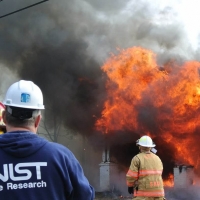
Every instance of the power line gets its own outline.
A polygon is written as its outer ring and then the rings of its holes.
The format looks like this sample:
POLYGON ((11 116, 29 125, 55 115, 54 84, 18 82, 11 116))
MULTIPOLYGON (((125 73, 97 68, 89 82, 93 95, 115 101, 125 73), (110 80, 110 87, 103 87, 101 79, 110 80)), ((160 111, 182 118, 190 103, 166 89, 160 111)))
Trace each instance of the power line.
POLYGON ((43 0, 43 1, 33 4, 23 8, 17 10, 7 14, 0 16, 0 18, 2 18, 13 14, 21 11, 29 8, 37 5, 45 2, 49 0, 43 0))

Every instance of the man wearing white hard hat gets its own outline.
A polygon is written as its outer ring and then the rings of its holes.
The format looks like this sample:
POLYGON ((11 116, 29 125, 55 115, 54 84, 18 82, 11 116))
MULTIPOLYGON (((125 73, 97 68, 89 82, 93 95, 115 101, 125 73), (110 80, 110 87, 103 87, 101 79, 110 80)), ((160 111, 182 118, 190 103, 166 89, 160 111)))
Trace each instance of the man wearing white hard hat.
MULTIPOLYGON (((131 164, 128 171, 126 175, 127 184, 129 193, 132 194, 134 193, 134 200, 161 200, 165 199, 164 196, 164 191, 162 175, 163 170, 163 166, 162 162, 158 156, 151 152, 152 148, 156 146, 155 145, 152 140, 149 136, 145 135, 146 136, 142 136, 138 141, 137 139, 136 145, 139 147, 140 153, 133 157, 131 164)), ((155 148, 154 151, 155 153, 155 148)))
POLYGON ((41 110, 44 109, 43 100, 43 95, 39 87, 31 81, 26 81, 22 80, 11 85, 7 91, 3 104, 5 105, 5 110, 2 114, 3 120, 6 126, 7 132, 4 134, 0 135, 0 157, 1 161, 0 168, 0 199, 3 200, 65 200, 94 200, 94 189, 89 183, 84 174, 81 166, 71 151, 64 146, 56 143, 50 142, 36 134, 41 118, 41 110))

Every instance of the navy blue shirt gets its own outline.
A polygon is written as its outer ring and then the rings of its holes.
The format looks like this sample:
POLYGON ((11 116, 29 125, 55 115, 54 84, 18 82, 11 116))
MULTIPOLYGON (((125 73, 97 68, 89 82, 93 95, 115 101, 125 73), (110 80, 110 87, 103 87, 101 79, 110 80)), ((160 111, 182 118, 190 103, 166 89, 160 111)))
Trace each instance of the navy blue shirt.
POLYGON ((56 143, 50 142, 43 138, 31 132, 8 132, 0 136, 0 200, 9 200, 13 199, 18 200, 94 200, 94 188, 89 183, 86 177, 85 177, 81 166, 71 151, 62 145, 56 143))

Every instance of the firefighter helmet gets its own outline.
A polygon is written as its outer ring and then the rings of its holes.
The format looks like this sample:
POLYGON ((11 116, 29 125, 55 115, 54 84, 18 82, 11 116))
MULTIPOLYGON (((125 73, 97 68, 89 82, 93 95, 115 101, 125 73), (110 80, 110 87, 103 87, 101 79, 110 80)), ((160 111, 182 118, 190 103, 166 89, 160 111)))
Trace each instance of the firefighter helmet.
POLYGON ((43 95, 39 87, 36 85, 31 81, 19 80, 21 81, 12 84, 7 91, 4 101, 3 100, 4 105, 9 106, 17 107, 21 108, 34 109, 44 109, 43 100, 43 95))
POLYGON ((153 147, 157 146, 155 145, 150 137, 145 135, 146 136, 143 136, 139 139, 137 140, 136 144, 140 146, 147 147, 153 147))

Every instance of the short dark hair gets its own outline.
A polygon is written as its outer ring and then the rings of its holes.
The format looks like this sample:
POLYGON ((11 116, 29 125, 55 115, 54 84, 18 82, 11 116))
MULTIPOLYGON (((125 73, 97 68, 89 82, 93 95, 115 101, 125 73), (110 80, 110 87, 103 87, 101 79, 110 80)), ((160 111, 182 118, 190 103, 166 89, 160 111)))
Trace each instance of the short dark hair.
POLYGON ((8 124, 15 127, 22 127, 20 126, 26 127, 33 126, 35 122, 36 117, 41 114, 41 111, 39 110, 34 110, 31 118, 27 119, 23 119, 23 120, 12 116, 7 110, 6 108, 5 113, 5 117, 7 124, 8 124))

